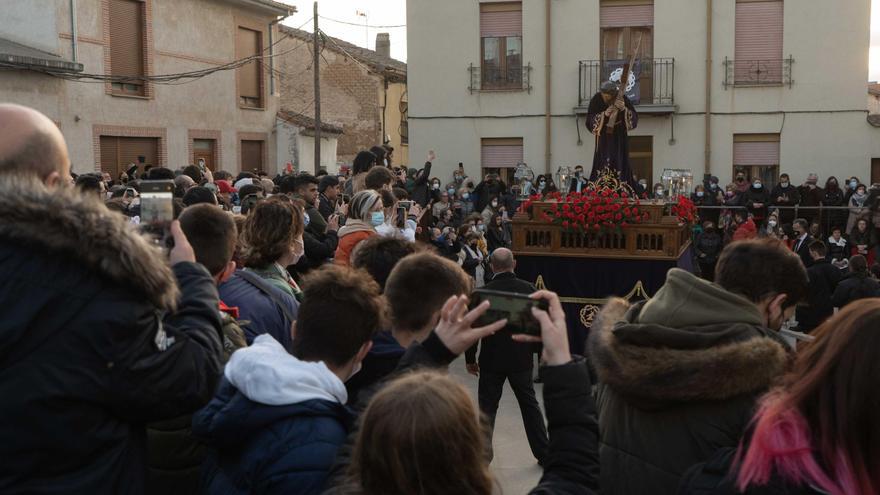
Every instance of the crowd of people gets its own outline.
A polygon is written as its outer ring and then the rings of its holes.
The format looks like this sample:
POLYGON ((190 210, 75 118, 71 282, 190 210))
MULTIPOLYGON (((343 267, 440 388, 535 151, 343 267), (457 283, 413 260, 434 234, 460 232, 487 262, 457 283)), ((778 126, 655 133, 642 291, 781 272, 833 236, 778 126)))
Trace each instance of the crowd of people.
MULTIPOLYGON (((730 243, 718 252, 714 283, 675 268, 652 299, 634 304, 612 299, 597 317, 586 349, 571 349, 561 298, 515 278, 515 258, 508 248, 511 191, 494 175, 475 184, 459 169, 447 185, 431 176, 432 155, 422 169, 395 169, 387 147, 359 153, 349 177, 289 174, 270 179, 254 174, 211 173, 198 166, 129 170, 125 183, 88 174, 72 179, 65 141, 54 122, 30 108, 4 104, 0 108, 0 298, 7 313, 0 324, 0 493, 86 493, 493 494, 499 485, 491 470, 491 428, 504 380, 509 381, 520 402, 532 451, 544 472, 531 494, 749 493, 880 494, 880 407, 874 393, 880 383, 880 299, 855 300, 817 326, 812 343, 794 348, 778 334, 813 283, 801 256, 778 240, 756 239, 730 243), (523 293, 547 306, 530 309, 541 335, 510 334, 506 320, 481 321, 491 304, 469 305, 471 290, 483 282, 491 289, 523 293), (139 231, 142 180, 174 180, 176 212, 169 245, 139 231), (468 371, 480 375, 479 403, 445 371, 463 353, 468 371), (544 417, 530 388, 532 352, 540 344, 544 417)), ((809 243, 809 252, 818 260, 824 243, 809 243)), ((848 267, 867 267, 867 259, 854 257, 848 267)))

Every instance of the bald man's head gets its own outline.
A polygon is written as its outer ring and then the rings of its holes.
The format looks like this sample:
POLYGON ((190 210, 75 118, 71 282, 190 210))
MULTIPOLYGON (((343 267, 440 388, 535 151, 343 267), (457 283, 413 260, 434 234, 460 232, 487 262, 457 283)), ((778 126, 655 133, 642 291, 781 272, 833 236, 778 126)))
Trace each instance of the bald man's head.
POLYGON ((12 174, 36 176, 50 187, 69 180, 70 164, 65 141, 59 129, 48 117, 33 109, 18 105, 0 103, 0 174, 12 174))
POLYGON ((497 273, 508 272, 512 272, 515 267, 515 260, 512 251, 506 248, 498 248, 492 252, 490 261, 493 272, 497 273))

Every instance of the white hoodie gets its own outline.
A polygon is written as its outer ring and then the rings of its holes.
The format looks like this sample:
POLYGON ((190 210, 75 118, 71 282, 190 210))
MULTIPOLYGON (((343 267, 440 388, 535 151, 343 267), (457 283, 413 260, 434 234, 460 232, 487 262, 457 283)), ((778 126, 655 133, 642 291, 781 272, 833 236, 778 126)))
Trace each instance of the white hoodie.
POLYGON ((322 362, 303 362, 291 355, 270 335, 265 334, 257 336, 251 346, 236 351, 232 355, 224 370, 225 377, 246 397, 255 402, 272 406, 294 404, 314 399, 320 399, 345 404, 347 400, 347 391, 342 381, 322 362))

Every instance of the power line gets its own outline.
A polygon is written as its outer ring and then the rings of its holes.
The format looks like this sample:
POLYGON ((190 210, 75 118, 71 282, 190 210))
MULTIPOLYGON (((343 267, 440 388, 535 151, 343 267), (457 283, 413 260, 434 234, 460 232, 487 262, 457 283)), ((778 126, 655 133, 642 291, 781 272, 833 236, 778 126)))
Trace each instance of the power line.
POLYGON ((399 28, 405 28, 407 24, 397 25, 374 25, 362 24, 334 19, 319 15, 319 18, 322 19, 338 23, 343 24, 360 27, 364 27, 376 29, 399 28))
MULTIPOLYGON (((114 82, 118 83, 149 82, 157 84, 174 85, 185 84, 218 72, 235 69, 243 66, 258 59, 264 60, 286 55, 302 47, 305 43, 301 42, 292 48, 279 53, 265 55, 265 53, 286 39, 293 36, 285 35, 261 51, 261 53, 239 59, 226 63, 198 70, 186 72, 156 75, 132 76, 123 76, 103 74, 75 73, 32 67, 22 67, 16 64, 0 63, 0 69, 28 70, 45 74, 62 79, 80 82, 95 83, 114 82)), ((314 19, 311 18, 303 24, 300 27, 314 19)))

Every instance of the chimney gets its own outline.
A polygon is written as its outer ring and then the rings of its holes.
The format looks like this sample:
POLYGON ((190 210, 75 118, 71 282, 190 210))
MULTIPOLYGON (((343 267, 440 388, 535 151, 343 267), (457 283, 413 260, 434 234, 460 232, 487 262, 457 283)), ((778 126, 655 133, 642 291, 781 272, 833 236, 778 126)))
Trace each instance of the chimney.
POLYGON ((376 38, 376 45, 375 51, 380 55, 385 57, 390 58, 390 33, 377 33, 376 38))

